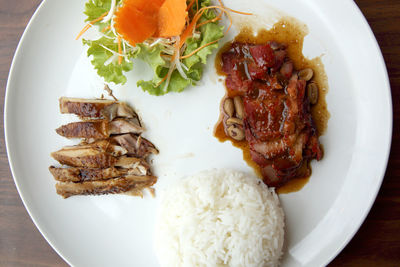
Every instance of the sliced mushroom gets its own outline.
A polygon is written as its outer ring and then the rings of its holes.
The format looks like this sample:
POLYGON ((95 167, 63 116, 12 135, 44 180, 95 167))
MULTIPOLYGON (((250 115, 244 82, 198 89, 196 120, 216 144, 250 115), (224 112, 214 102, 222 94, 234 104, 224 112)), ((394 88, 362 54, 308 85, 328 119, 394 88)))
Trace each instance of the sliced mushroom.
POLYGON ((310 68, 305 68, 307 69, 300 70, 298 73, 298 75, 299 79, 307 81, 311 80, 313 76, 313 70, 310 68))
POLYGON ((229 117, 226 121, 226 124, 229 125, 235 125, 233 124, 239 125, 243 125, 243 121, 241 119, 232 117, 230 119, 229 117))
POLYGON ((239 96, 235 96, 233 100, 234 100, 234 105, 236 113, 236 117, 240 118, 238 119, 243 119, 244 115, 244 110, 243 101, 241 97, 239 96))
POLYGON ((314 105, 315 104, 318 102, 318 96, 319 98, 318 91, 318 85, 314 82, 309 82, 307 86, 307 96, 309 100, 310 104, 314 105))
POLYGON ((227 133, 228 131, 229 136, 238 141, 240 141, 244 139, 245 135, 243 129, 234 124, 227 128, 227 133))
POLYGON ((232 117, 234 113, 234 104, 231 98, 226 98, 223 105, 223 108, 226 114, 230 117, 232 117))

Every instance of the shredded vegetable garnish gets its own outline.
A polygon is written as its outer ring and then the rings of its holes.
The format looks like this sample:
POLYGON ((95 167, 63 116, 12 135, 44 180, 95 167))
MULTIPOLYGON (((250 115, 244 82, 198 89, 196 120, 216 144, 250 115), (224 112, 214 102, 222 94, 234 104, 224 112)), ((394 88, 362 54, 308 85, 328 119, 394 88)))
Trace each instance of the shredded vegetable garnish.
POLYGON ((103 33, 111 29, 111 25, 110 25, 106 27, 102 30, 100 31, 103 33))
POLYGON ((85 26, 77 36, 76 39, 77 40, 91 27, 92 27, 94 23, 101 21, 108 13, 109 12, 106 12, 101 15, 101 16, 94 20, 90 22, 86 25, 85 26))
MULTIPOLYGON (((196 24, 198 21, 202 16, 206 10, 213 9, 219 9, 219 10, 227 15, 230 21, 230 24, 226 31, 227 32, 228 32, 232 25, 232 19, 229 13, 226 9, 221 6, 206 6, 197 11, 193 18, 191 22, 184 31, 181 36, 180 46, 182 46, 189 37, 191 37, 196 27, 196 24)), ((214 22, 214 19, 211 19, 206 22, 209 23, 214 22)), ((203 23, 199 26, 203 26, 207 23, 203 23)))
POLYGON ((121 39, 119 35, 117 36, 118 46, 118 54, 119 52, 118 60, 118 64, 122 64, 122 57, 121 52, 122 54, 121 43, 121 39))
POLYGON ((180 56, 180 59, 183 59, 188 58, 192 56, 202 49, 208 46, 218 42, 221 39, 216 39, 218 40, 215 40, 204 45, 203 45, 200 47, 196 49, 189 54, 182 56, 180 56))
POLYGON ((85 13, 89 21, 77 36, 78 40, 92 25, 98 25, 101 38, 97 40, 84 40, 84 44, 89 45, 88 55, 93 57, 92 63, 106 82, 123 83, 127 80, 123 74, 132 68, 132 59, 138 57, 147 62, 152 68, 154 72, 154 78, 150 81, 139 81, 138 86, 152 94, 161 95, 171 91, 179 92, 189 85, 194 84, 201 79, 203 64, 205 64, 207 56, 218 46, 218 42, 223 36, 223 27, 218 24, 224 14, 229 21, 229 26, 225 29, 225 33, 230 30, 232 23, 231 12, 243 15, 252 15, 248 13, 234 10, 227 7, 219 0, 217 5, 211 5, 210 0, 155 0, 148 2, 141 0, 87 0, 85 13), (133 36, 126 38, 126 32, 119 32, 120 28, 126 29, 132 34, 138 34, 142 31, 145 37, 150 35, 138 44, 129 40, 140 40, 141 36, 133 36), (163 22, 155 23, 153 15, 158 10, 165 13, 159 17, 163 22), (135 18, 143 18, 139 23, 133 22, 127 14, 134 13, 135 18), (176 17, 170 15, 176 5, 182 10, 176 13, 176 17), (129 3, 129 10, 122 11, 125 3, 129 3), (174 32, 175 36, 164 36, 166 32, 174 32), (136 29, 129 28, 128 24, 123 26, 125 22, 138 28, 136 29), (185 16, 183 20, 185 24, 181 30, 182 16, 185 16), (119 14, 123 14, 124 18, 118 18, 119 14), (162 24, 162 28, 150 28, 157 27, 162 24))
POLYGON ((103 18, 102 22, 105 23, 111 20, 114 15, 114 13, 116 6, 116 2, 118 1, 114 0, 111 0, 111 6, 110 10, 107 15, 103 18))

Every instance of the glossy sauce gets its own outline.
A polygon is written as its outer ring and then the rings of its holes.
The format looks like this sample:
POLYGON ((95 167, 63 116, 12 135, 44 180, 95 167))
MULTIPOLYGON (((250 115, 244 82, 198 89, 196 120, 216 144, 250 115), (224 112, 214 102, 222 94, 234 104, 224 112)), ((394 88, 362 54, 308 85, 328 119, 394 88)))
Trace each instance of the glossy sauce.
MULTIPOLYGON (((269 30, 260 30, 256 36, 250 28, 243 28, 234 41, 261 44, 274 40, 279 43, 284 43, 288 45, 287 51, 289 58, 293 61, 295 70, 300 70, 306 68, 311 68, 314 72, 313 80, 318 84, 319 92, 318 102, 311 107, 311 113, 317 129, 318 137, 324 134, 327 127, 327 123, 330 115, 329 115, 325 98, 328 90, 328 83, 321 58, 319 57, 310 60, 304 57, 302 53, 304 36, 305 37, 307 33, 306 26, 302 25, 293 19, 287 18, 278 22, 269 30)), ((249 166, 253 168, 257 176, 262 177, 260 167, 252 160, 249 147, 246 140, 241 141, 237 141, 227 135, 224 128, 224 121, 226 118, 222 109, 222 105, 220 105, 220 118, 216 125, 214 135, 221 142, 229 140, 236 147, 242 149, 243 153, 243 158, 249 166)), ((284 185, 276 190, 279 193, 288 193, 300 190, 309 180, 309 176, 302 178, 295 178, 290 180, 284 185)), ((222 65, 221 54, 230 49, 231 43, 229 42, 221 48, 216 57, 215 65, 218 75, 225 76, 221 69, 222 65)), ((308 162, 301 167, 304 171, 311 170, 308 162)), ((226 97, 234 97, 235 93, 227 90, 226 97)))

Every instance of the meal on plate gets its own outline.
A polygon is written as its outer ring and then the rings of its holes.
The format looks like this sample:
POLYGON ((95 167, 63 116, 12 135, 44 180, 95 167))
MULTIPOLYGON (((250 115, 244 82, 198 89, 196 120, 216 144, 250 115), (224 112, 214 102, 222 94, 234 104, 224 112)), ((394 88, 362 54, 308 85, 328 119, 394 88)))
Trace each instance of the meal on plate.
POLYGON ((86 21, 89 22, 78 35, 77 39, 93 25, 98 26, 98 39, 93 40, 83 39, 83 43, 88 46, 87 55, 92 57, 92 63, 100 76, 107 82, 122 84, 126 82, 125 72, 130 71, 133 67, 133 59, 138 58, 148 63, 153 70, 153 79, 149 81, 138 80, 137 85, 149 93, 155 95, 162 95, 171 91, 180 92, 190 85, 196 84, 202 76, 203 67, 209 54, 218 47, 218 41, 224 36, 223 29, 218 23, 224 13, 230 18, 229 12, 243 13, 226 8, 220 0, 218 6, 212 5, 210 0, 157 0, 153 1, 135 0, 105 0, 101 1, 89 0, 86 4, 84 13, 87 17, 86 21))
POLYGON ((284 240, 284 214, 276 194, 273 189, 269 189, 259 178, 239 172, 228 170, 205 171, 181 180, 167 189, 162 196, 155 231, 155 248, 161 266, 277 266, 281 257, 284 240))
POLYGON ((152 175, 149 164, 146 160, 150 154, 158 154, 158 150, 151 142, 140 136, 144 130, 138 117, 132 108, 123 102, 101 99, 85 99, 60 97, 60 112, 78 115, 83 120, 64 125, 55 130, 58 134, 67 138, 82 138, 80 145, 68 146, 50 154, 54 159, 65 166, 50 166, 49 170, 57 181, 56 187, 57 193, 65 198, 75 195, 92 195, 116 193, 128 193, 133 195, 142 196, 142 190, 146 188, 153 192, 153 186, 158 178, 152 175))
POLYGON ((313 78, 314 72, 312 68, 297 68, 288 51, 288 44, 271 40, 259 40, 252 34, 243 34, 238 38, 225 46, 220 55, 218 63, 221 73, 226 76, 225 82, 227 93, 221 104, 221 124, 224 134, 235 142, 245 142, 245 149, 248 149, 252 161, 256 163, 265 183, 269 186, 279 187, 294 178, 310 176, 311 172, 309 162, 313 159, 320 160, 323 154, 319 139, 319 134, 310 109, 319 102, 319 86, 313 78))

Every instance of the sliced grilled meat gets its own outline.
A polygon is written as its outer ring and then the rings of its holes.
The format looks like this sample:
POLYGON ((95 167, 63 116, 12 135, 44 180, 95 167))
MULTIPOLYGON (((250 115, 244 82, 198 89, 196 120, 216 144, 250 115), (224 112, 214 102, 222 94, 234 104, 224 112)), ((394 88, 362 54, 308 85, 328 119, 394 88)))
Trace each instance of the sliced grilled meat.
POLYGON ((127 155, 143 158, 147 157, 150 154, 158 154, 158 151, 152 143, 146 139, 140 136, 132 134, 125 134, 121 135, 113 136, 112 139, 115 142, 120 146, 126 149, 127 151, 127 155))
POLYGON ((128 152, 125 148, 114 143, 113 143, 108 139, 105 139, 101 140, 95 140, 92 142, 91 143, 83 142, 79 145, 81 148, 91 147, 95 147, 102 150, 103 151, 105 151, 116 157, 124 155, 126 155, 128 152))
POLYGON ((95 120, 75 122, 70 123, 60 127, 55 131, 60 135, 69 138, 101 139, 106 138, 113 134, 119 134, 132 133, 139 134, 143 132, 143 128, 138 124, 138 120, 122 118, 118 118, 110 122, 106 120, 95 120))
POLYGON ((138 117, 136 113, 135 113, 133 109, 123 102, 118 102, 106 107, 100 112, 102 117, 110 121, 117 117, 129 118, 138 119, 138 117))
POLYGON ((71 147, 65 147, 55 152, 51 153, 51 156, 62 164, 78 167, 99 168, 107 168, 112 166, 116 163, 117 159, 113 156, 105 151, 96 147, 84 146, 75 146, 71 147))
POLYGON ((133 133, 138 134, 142 133, 144 129, 141 126, 138 120, 134 118, 127 119, 123 118, 119 118, 115 119, 109 123, 109 134, 116 134, 133 133))
POLYGON ((95 120, 93 121, 87 121, 73 122, 62 126, 56 129, 56 132, 60 135, 69 138, 86 138, 103 139, 109 137, 109 122, 105 120, 95 120))
POLYGON ((52 174, 57 181, 66 182, 81 182, 85 181, 106 180, 112 178, 122 177, 127 176, 144 176, 151 175, 151 173, 148 164, 144 165, 141 161, 135 168, 125 169, 127 168, 117 168, 113 167, 101 169, 97 168, 89 168, 69 167, 65 168, 61 167, 50 166, 49 169, 52 174))
POLYGON ((145 173, 147 174, 150 167, 148 163, 143 159, 139 158, 124 156, 120 157, 119 157, 115 164, 116 167, 119 167, 129 169, 137 169, 141 172, 139 173, 145 173))
POLYGON ((62 97, 59 99, 60 109, 61 113, 68 113, 75 114, 83 118, 102 118, 106 119, 110 121, 116 117, 137 118, 137 114, 128 106, 124 103, 111 100, 99 99, 90 99, 74 98, 62 97))
POLYGON ((157 180, 157 178, 153 176, 130 176, 128 177, 111 179, 107 180, 95 181, 85 181, 80 183, 68 182, 64 183, 60 182, 56 184, 56 190, 58 194, 65 198, 75 195, 93 195, 112 194, 119 193, 128 192, 132 193, 136 195, 141 195, 141 191, 145 188, 149 187, 155 184, 157 180))
POLYGON ((97 195, 113 193, 127 193, 138 196, 143 196, 142 189, 148 188, 154 195, 154 189, 149 187, 157 182, 157 177, 152 176, 150 167, 145 158, 150 152, 157 155, 158 151, 152 143, 140 136, 144 130, 136 113, 124 103, 110 100, 97 100, 61 97, 60 102, 61 113, 75 114, 81 117, 83 121, 70 123, 57 128, 56 132, 62 136, 69 138, 84 138, 79 145, 65 147, 51 154, 51 156, 62 164, 68 165, 68 167, 60 167, 50 166, 49 170, 57 181, 56 187, 57 193, 65 198, 75 195, 97 195))
POLYGON ((104 180, 124 176, 128 171, 124 169, 118 169, 114 167, 107 168, 103 169, 93 168, 83 168, 71 167, 67 168, 51 166, 48 168, 56 180, 64 182, 77 182, 99 180, 104 180))
MULTIPOLYGON (((311 173, 307 163, 313 159, 321 160, 322 152, 318 139, 318 135, 310 111, 310 103, 306 95, 306 79, 299 78, 298 72, 294 67, 294 63, 287 55, 286 46, 273 41, 262 44, 257 44, 233 42, 228 50, 221 54, 221 69, 226 75, 225 83, 229 97, 240 96, 243 100, 243 126, 252 159, 259 166, 265 182, 268 186, 281 186, 290 179, 298 177, 306 177, 311 173)), ((226 119, 224 124, 225 132, 229 130, 226 119)))
POLYGON ((106 140, 101 140, 94 143, 74 146, 65 147, 55 152, 51 153, 51 156, 62 164, 63 164, 75 167, 98 168, 108 168, 114 166, 126 168, 135 168, 139 166, 145 166, 149 170, 148 164, 143 159, 125 156, 119 157, 127 152, 126 148, 111 144, 106 140))

